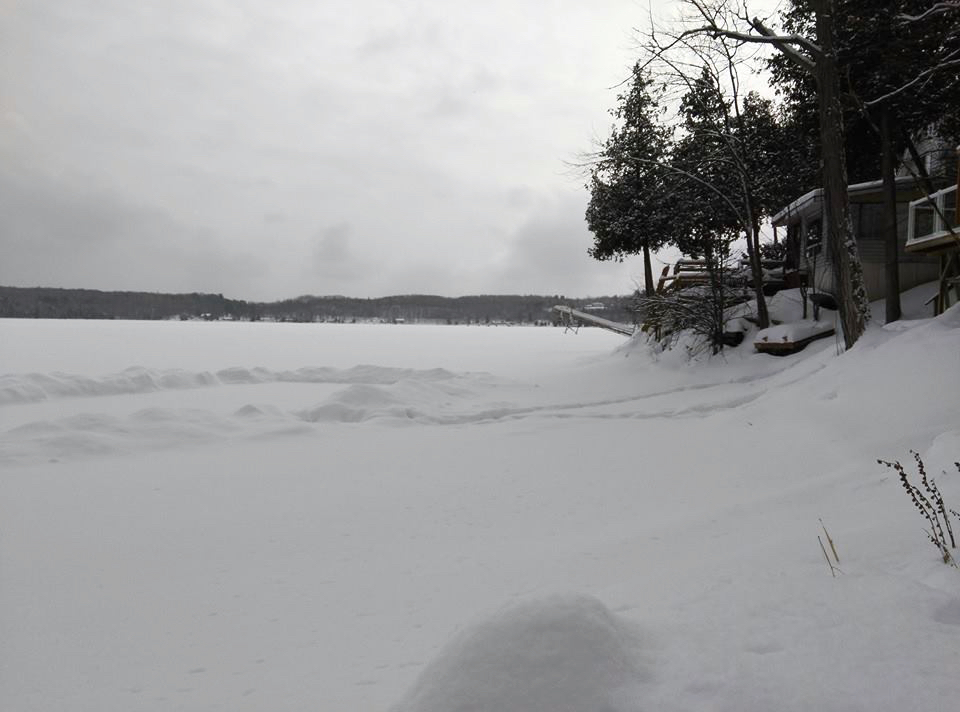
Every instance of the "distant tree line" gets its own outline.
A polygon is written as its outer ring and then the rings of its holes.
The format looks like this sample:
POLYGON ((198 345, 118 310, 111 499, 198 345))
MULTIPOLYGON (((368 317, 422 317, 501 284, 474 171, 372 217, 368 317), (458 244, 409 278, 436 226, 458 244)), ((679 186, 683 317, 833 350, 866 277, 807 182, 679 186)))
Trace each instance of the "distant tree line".
POLYGON ((104 319, 134 319, 138 320, 167 319, 181 316, 222 318, 228 315, 235 318, 249 317, 256 309, 256 305, 241 301, 224 298, 222 294, 171 294, 140 292, 112 292, 84 289, 34 288, 0 287, 0 317, 11 318, 104 319))
POLYGON ((424 322, 458 324, 521 323, 554 322, 552 307, 562 303, 580 309, 591 303, 603 302, 605 318, 630 322, 632 315, 628 297, 602 297, 586 299, 569 299, 561 295, 477 295, 452 298, 432 295, 405 295, 363 299, 343 296, 305 296, 269 303, 229 299, 220 294, 170 294, 143 292, 114 292, 80 289, 0 287, 0 318, 92 319, 230 319, 255 321, 267 318, 279 321, 313 322, 317 321, 344 322, 378 320, 388 322, 424 322))

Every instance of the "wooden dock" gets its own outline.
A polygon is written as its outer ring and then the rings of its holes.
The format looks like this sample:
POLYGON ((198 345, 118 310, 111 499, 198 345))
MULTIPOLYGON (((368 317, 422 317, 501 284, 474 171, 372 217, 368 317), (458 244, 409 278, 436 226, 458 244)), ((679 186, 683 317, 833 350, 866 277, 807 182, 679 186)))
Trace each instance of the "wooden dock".
POLYGON ((602 328, 618 333, 625 336, 632 336, 636 330, 633 325, 613 321, 563 305, 556 305, 552 309, 563 316, 566 322, 571 325, 576 321, 581 323, 593 325, 602 328))

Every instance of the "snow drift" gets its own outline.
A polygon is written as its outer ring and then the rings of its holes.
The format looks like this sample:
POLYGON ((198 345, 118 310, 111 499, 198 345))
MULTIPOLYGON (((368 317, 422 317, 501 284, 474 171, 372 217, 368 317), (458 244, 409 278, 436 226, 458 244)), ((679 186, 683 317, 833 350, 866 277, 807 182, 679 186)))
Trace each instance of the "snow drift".
POLYGON ((628 627, 595 599, 582 596, 558 596, 513 605, 463 631, 444 647, 435 660, 426 667, 407 698, 394 708, 396 712, 639 712, 639 684, 643 677, 631 649, 633 642, 628 627))

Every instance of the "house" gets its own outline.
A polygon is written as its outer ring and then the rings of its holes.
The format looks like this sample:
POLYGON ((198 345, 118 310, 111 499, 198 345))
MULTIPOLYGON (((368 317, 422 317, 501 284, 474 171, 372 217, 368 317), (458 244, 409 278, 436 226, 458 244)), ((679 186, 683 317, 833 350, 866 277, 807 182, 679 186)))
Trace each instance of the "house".
MULTIPOLYGON (((774 231, 785 230, 786 257, 785 274, 787 284, 804 282, 817 291, 834 293, 833 273, 825 243, 829 238, 826 229, 823 202, 823 188, 811 191, 795 200, 771 218, 774 231)), ((870 299, 882 298, 885 293, 885 245, 882 182, 878 180, 849 186, 850 215, 863 269, 866 290, 870 299)), ((900 290, 906 290, 920 284, 938 279, 940 272, 938 259, 922 251, 906 249, 911 203, 923 198, 924 192, 912 176, 896 177, 897 228, 899 249, 900 290)))

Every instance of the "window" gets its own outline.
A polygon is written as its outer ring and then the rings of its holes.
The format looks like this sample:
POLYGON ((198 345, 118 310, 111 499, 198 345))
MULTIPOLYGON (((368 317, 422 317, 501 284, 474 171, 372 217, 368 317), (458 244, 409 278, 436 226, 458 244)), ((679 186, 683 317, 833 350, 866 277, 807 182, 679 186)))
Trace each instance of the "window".
POLYGON ((911 202, 909 206, 907 249, 920 247, 952 239, 951 229, 957 227, 957 186, 950 187, 936 192, 924 198, 911 202))
POLYGON ((942 208, 947 226, 955 228, 958 227, 957 222, 957 194, 955 189, 953 192, 948 192, 943 195, 942 208))
POLYGON ((805 236, 806 238, 806 257, 812 257, 817 255, 821 252, 822 246, 822 226, 819 218, 814 221, 807 223, 805 236))

